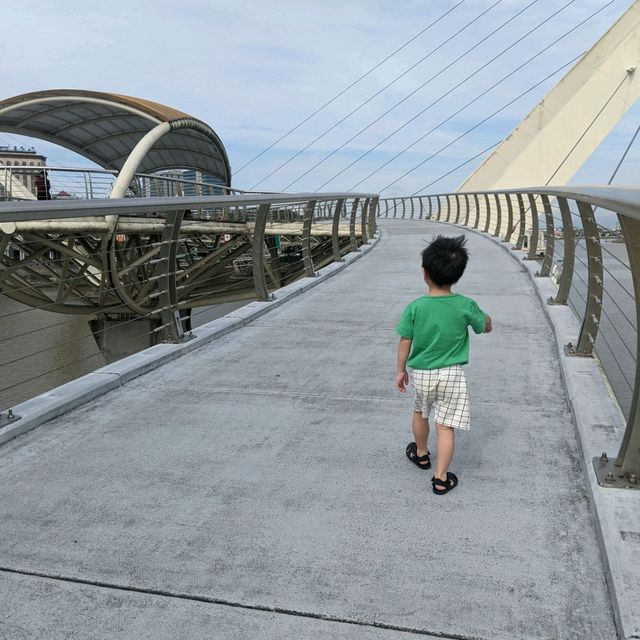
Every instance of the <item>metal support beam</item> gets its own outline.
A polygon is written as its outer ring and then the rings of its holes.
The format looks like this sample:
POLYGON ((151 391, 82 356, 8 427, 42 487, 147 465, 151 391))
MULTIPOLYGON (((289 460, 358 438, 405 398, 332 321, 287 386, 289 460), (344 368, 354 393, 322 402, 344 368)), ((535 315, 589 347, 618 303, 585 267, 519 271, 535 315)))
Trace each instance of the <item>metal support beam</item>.
POLYGON ((161 287, 162 292, 158 299, 162 310, 161 315, 164 340, 168 342, 178 342, 182 340, 184 332, 178 308, 178 297, 176 285, 177 257, 178 242, 183 215, 182 211, 166 212, 165 224, 159 256, 160 264, 164 265, 164 272, 161 287))
POLYGON ((485 221, 484 232, 489 234, 491 215, 491 209, 488 194, 484 194, 485 210, 485 221))
POLYGON ((479 198, 477 194, 473 194, 474 199, 475 215, 475 219, 473 227, 474 229, 478 229, 479 225, 480 217, 480 211, 479 198))
MULTIPOLYGON (((307 277, 312 277, 316 276, 312 258, 311 235, 311 231, 313 220, 313 216, 317 200, 309 200, 306 205, 304 214, 303 225, 303 238, 302 242, 304 270, 307 277)), ((352 222, 353 229, 351 234, 355 235, 355 219, 352 222)), ((358 200, 356 199, 356 204, 358 200)))
POLYGON ((598 330, 602 308, 603 292, 603 272, 602 253, 598 229, 592 208, 589 204, 578 201, 578 207, 583 229, 587 253, 588 273, 587 292, 585 310, 578 340, 577 347, 568 349, 571 355, 592 356, 598 330))
POLYGON ((566 198, 557 197, 557 201, 561 212, 563 228, 563 247, 564 245, 562 272, 558 284, 558 291, 555 299, 549 299, 549 304, 566 304, 572 284, 575 256, 574 231, 569 207, 566 198))
POLYGON ((501 207, 499 196, 496 192, 494 195, 496 210, 496 224, 493 236, 499 238, 502 224, 501 207))
POLYGON ((522 194, 518 193, 517 195, 517 199, 519 210, 519 231, 517 240, 514 248, 518 250, 522 249, 524 242, 525 235, 526 215, 524 201, 522 194))
POLYGON ((465 214, 464 225, 467 226, 469 225, 470 211, 470 202, 468 194, 464 194, 465 210, 465 214))
MULTIPOLYGON (((340 218, 343 213, 345 205, 345 199, 338 199, 336 202, 333 216, 332 227, 332 244, 333 258, 336 262, 342 260, 339 239, 339 228, 340 218)), ((388 206, 387 211, 388 213, 388 206)))
POLYGON ((356 234, 356 218, 359 204, 360 200, 358 197, 353 200, 350 221, 350 237, 351 251, 358 252, 358 246, 356 234))
POLYGON ((529 244, 529 249, 527 259, 531 260, 535 260, 537 256, 539 229, 538 212, 536 202, 535 194, 528 194, 529 205, 530 209, 532 222, 530 239, 529 244))
POLYGON ((259 206, 256 217, 252 241, 252 268, 254 285, 257 299, 265 301, 270 299, 266 278, 264 253, 265 245, 264 241, 266 224, 271 204, 264 204, 259 206))
POLYGON ((545 215, 545 224, 546 228, 545 235, 545 253, 542 265, 540 271, 537 275, 541 277, 548 277, 550 273, 555 249, 555 228, 551 204, 547 195, 543 195, 541 198, 545 215))

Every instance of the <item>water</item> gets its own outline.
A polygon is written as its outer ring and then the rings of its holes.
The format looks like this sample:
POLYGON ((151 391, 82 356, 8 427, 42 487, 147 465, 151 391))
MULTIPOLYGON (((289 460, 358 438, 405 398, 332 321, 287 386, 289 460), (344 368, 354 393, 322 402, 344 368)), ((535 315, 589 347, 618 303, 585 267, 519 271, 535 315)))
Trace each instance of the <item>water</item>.
MULTIPOLYGON (((0 409, 6 409, 104 366, 106 362, 97 345, 89 327, 88 320, 91 316, 64 315, 31 308, 0 294, 0 409)), ((245 300, 193 310, 192 323, 194 328, 224 315, 249 302, 245 300)), ((133 344, 128 353, 136 352, 133 344)))

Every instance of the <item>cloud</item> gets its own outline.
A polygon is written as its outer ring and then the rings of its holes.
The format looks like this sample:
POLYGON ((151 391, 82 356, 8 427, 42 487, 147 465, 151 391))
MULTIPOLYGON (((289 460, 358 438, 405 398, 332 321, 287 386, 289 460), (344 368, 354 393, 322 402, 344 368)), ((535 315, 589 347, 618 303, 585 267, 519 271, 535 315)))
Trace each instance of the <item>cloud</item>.
MULTIPOLYGON (((12 63, 3 67, 3 97, 40 89, 67 87, 119 92, 158 101, 190 113, 209 123, 221 135, 236 170, 456 4, 454 0, 434 2, 376 0, 274 1, 241 0, 234 2, 144 0, 134 3, 118 0, 100 4, 68 0, 64 4, 43 0, 4 5, 0 56, 12 63)), ((368 128, 293 187, 297 190, 313 190, 379 142, 562 6, 557 0, 540 0, 483 43, 479 42, 529 4, 518 0, 505 0, 481 16, 494 3, 487 0, 467 0, 235 177, 235 185, 247 188, 258 181, 377 92, 384 90, 262 185, 266 189, 281 189, 364 128, 368 128), (455 63, 455 58, 478 42, 474 51, 455 63), (427 79, 429 83, 410 98, 403 100, 427 79), (414 65, 412 69, 385 90, 387 84, 414 65), (393 110, 369 127, 370 123, 393 106, 393 110)), ((602 6, 600 0, 581 0, 576 2, 424 113, 332 182, 330 188, 349 188, 532 55, 602 6)), ((362 185, 373 190, 382 188, 432 153, 578 53, 577 45, 593 44, 630 5, 629 0, 617 0, 594 19, 413 148, 362 185)), ((547 83, 392 187, 395 193, 411 192, 441 175, 494 141, 507 135, 551 86, 547 83)), ((441 190, 455 188, 480 159, 441 181, 441 190)), ((589 177, 604 179, 607 158, 601 157, 599 166, 590 162, 589 177)), ((69 154, 38 143, 54 161, 69 160, 69 154)))

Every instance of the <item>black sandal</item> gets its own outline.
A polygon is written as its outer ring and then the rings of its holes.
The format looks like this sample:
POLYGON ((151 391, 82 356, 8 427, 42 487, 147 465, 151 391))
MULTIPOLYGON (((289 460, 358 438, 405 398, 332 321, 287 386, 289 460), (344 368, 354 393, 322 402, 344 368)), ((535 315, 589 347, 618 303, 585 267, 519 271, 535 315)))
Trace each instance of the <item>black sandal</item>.
POLYGON ((427 454, 420 456, 417 455, 417 446, 415 442, 412 442, 407 445, 406 450, 406 454, 409 460, 417 466, 422 469, 428 469, 431 467, 430 454, 428 451, 427 454))
POLYGON ((436 478, 435 476, 431 479, 433 491, 436 494, 444 494, 448 492, 457 486, 458 482, 457 476, 453 473, 447 471, 447 479, 446 481, 436 478))

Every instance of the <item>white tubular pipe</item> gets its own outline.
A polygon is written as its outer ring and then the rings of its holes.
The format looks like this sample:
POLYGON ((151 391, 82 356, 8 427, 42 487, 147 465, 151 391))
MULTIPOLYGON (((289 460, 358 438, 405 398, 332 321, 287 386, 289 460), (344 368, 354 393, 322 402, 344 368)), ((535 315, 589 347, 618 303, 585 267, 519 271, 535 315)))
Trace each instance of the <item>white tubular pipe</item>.
POLYGON ((111 192, 111 198, 120 198, 124 197, 127 189, 131 183, 140 164, 149 151, 157 141, 171 130, 171 126, 169 122, 164 122, 157 125, 151 130, 138 142, 129 155, 118 175, 111 192))

